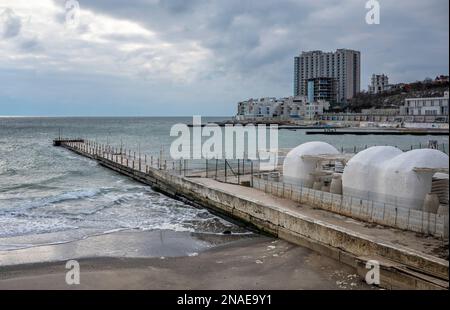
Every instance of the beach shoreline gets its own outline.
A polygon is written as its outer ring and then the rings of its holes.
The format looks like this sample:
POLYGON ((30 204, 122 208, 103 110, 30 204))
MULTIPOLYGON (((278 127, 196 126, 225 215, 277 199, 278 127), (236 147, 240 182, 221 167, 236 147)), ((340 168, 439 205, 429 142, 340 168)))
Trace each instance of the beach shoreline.
MULTIPOLYGON (((80 285, 67 285, 65 281, 66 271, 66 260, 19 264, 0 267, 0 289, 14 290, 19 289, 54 289, 58 290, 77 289, 221 289, 326 289, 330 290, 345 289, 374 289, 361 281, 355 270, 332 259, 313 252, 313 251, 279 240, 268 237, 255 235, 255 236, 221 244, 191 255, 171 257, 114 257, 96 256, 77 258, 80 265, 80 285)), ((51 250, 58 251, 61 245, 49 245, 51 250)), ((39 247, 28 249, 29 252, 38 251, 39 247)))

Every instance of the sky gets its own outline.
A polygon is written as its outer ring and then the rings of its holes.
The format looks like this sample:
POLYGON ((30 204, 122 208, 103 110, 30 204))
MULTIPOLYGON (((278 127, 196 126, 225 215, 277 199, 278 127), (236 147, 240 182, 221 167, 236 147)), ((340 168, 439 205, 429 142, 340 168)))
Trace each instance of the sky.
POLYGON ((78 0, 79 9, 73 6, 74 0, 0 0, 0 115, 49 116, 187 116, 191 115, 216 116, 230 116, 236 113, 237 102, 250 98, 291 96, 293 92, 293 58, 302 51, 315 50, 333 51, 339 48, 347 48, 361 51, 361 87, 366 90, 372 73, 386 73, 392 83, 416 81, 449 73, 449 0, 380 0, 380 24, 366 24, 366 0, 100 0, 78 0))

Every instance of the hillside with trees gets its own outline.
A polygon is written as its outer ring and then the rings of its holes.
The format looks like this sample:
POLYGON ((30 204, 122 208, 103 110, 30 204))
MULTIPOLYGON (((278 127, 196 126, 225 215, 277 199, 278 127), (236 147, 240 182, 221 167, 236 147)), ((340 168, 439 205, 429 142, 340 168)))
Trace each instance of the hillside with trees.
POLYGON ((404 104, 406 98, 440 97, 444 95, 444 92, 449 90, 449 83, 448 78, 444 80, 441 79, 420 81, 408 84, 396 84, 391 90, 381 93, 375 94, 371 94, 367 92, 362 92, 358 94, 352 99, 349 102, 346 108, 352 112, 361 112, 362 109, 378 108, 395 108, 404 104))

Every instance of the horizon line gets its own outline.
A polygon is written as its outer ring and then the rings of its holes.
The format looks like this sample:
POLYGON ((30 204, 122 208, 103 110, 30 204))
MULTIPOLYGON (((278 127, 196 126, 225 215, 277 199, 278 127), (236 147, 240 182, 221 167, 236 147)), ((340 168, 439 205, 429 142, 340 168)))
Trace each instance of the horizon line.
MULTIPOLYGON (((193 117, 199 114, 194 114, 192 115, 140 115, 142 116, 134 115, 0 115, 0 118, 93 118, 100 117, 104 118, 125 117, 131 118, 144 117, 142 118, 149 117, 193 117)), ((233 117, 233 115, 199 115, 202 117, 233 117)))

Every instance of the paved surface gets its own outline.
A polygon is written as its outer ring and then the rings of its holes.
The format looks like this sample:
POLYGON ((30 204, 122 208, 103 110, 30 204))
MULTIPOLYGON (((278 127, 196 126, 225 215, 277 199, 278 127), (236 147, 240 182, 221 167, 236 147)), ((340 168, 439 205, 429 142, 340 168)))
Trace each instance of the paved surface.
POLYGON ((389 228, 356 220, 327 211, 300 204, 294 201, 273 196, 257 189, 230 184, 216 181, 212 179, 202 178, 195 178, 191 181, 203 184, 205 186, 226 192, 245 199, 256 201, 262 204, 281 209, 288 210, 300 216, 307 216, 319 221, 334 225, 362 235, 367 239, 380 243, 393 245, 395 247, 402 248, 408 251, 413 250, 419 253, 441 258, 448 259, 448 243, 444 244, 441 240, 431 237, 422 236, 415 233, 392 228, 389 228))

